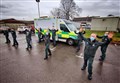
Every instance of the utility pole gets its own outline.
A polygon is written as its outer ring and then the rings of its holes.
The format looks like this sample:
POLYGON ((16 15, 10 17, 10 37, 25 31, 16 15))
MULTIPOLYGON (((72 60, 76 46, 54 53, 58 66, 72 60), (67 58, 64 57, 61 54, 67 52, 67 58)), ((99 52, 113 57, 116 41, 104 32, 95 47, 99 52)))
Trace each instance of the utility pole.
POLYGON ((36 0, 36 1, 38 4, 38 13, 40 19, 40 9, 39 4, 40 0, 36 0))

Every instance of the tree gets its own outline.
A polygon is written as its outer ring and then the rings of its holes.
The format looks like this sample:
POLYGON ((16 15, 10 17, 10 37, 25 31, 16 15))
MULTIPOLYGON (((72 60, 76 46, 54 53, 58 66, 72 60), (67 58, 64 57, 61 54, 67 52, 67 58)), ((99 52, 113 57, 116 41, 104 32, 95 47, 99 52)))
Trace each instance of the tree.
POLYGON ((82 10, 79 6, 77 6, 75 2, 73 1, 75 0, 61 0, 61 3, 59 8, 54 8, 51 12, 52 15, 55 16, 62 18, 64 18, 68 20, 74 18, 75 16, 79 16, 82 10))
POLYGON ((59 8, 54 8, 51 12, 52 15, 56 17, 61 17, 61 13, 59 8))

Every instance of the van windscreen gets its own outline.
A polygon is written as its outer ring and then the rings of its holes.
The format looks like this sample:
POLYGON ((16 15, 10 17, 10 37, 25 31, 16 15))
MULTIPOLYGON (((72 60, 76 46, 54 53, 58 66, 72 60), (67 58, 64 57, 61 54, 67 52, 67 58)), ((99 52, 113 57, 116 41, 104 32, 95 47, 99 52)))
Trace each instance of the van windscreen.
POLYGON ((66 23, 71 31, 77 31, 77 28, 71 23, 66 23))

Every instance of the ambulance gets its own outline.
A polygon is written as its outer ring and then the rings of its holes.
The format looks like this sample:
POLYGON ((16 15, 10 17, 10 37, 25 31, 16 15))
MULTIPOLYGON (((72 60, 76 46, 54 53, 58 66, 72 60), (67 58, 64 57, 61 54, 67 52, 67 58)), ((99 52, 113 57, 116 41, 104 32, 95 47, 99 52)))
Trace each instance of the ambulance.
MULTIPOLYGON (((36 35, 37 34, 40 27, 42 30, 42 34, 45 35, 48 30, 54 29, 58 30, 56 33, 57 37, 56 35, 56 41, 66 42, 68 45, 73 45, 77 43, 77 40, 78 38, 76 33, 78 32, 76 27, 72 24, 73 23, 69 21, 64 19, 61 19, 53 17, 42 17, 38 19, 34 19, 34 25, 36 30, 35 31, 36 35)), ((51 31, 50 34, 52 35, 51 31)))

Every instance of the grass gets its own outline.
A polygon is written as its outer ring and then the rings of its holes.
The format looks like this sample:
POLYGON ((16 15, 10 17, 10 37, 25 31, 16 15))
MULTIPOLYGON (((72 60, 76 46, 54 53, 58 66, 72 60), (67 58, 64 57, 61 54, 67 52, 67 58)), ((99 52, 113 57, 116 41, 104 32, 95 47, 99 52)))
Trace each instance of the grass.
MULTIPOLYGON (((95 33, 100 36, 103 36, 105 32, 106 31, 96 31, 86 30, 86 32, 85 37, 88 38, 90 37, 91 33, 95 33)), ((120 33, 118 33, 116 32, 113 37, 112 39, 114 39, 112 41, 113 43, 116 42, 120 43, 120 33)))

